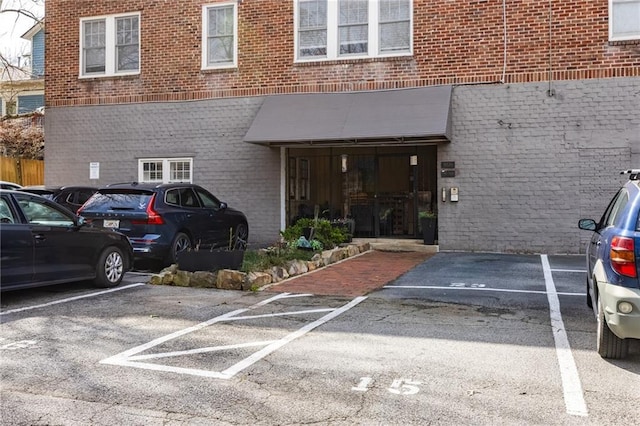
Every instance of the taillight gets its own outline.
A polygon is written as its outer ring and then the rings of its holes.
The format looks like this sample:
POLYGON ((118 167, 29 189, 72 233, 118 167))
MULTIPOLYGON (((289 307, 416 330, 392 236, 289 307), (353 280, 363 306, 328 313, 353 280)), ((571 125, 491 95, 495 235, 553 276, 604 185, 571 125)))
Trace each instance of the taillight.
POLYGON ((634 251, 634 239, 626 237, 614 236, 611 243, 610 253, 611 265, 614 271, 621 275, 633 278, 637 278, 637 272, 634 251))
POLYGON ((131 223, 134 224, 159 225, 165 224, 161 215, 154 210, 153 207, 156 195, 155 192, 152 196, 146 209, 147 216, 147 220, 132 220, 131 223))

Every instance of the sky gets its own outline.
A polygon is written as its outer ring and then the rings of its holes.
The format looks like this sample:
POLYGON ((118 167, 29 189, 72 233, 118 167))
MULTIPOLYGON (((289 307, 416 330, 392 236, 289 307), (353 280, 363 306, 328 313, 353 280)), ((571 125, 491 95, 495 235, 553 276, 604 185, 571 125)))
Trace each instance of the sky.
POLYGON ((0 54, 8 58, 14 59, 21 55, 30 51, 30 43, 20 37, 36 23, 33 20, 13 12, 1 12, 8 9, 21 9, 30 11, 40 17, 44 17, 44 0, 0 0, 0 54))

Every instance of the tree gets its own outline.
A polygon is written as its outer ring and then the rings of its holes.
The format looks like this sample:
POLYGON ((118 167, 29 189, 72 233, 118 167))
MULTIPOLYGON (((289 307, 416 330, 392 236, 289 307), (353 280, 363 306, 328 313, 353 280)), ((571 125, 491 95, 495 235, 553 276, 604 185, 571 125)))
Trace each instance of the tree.
POLYGON ((28 90, 28 82, 31 77, 30 65, 20 59, 25 56, 26 45, 19 41, 19 36, 39 22, 44 10, 44 0, 0 0, 0 40, 2 47, 0 51, 0 96, 3 100, 6 108, 5 115, 0 122, 0 155, 37 159, 42 159, 44 151, 44 136, 42 122, 43 118, 42 113, 34 113, 19 117, 15 116, 15 107, 17 96, 24 90, 28 90))

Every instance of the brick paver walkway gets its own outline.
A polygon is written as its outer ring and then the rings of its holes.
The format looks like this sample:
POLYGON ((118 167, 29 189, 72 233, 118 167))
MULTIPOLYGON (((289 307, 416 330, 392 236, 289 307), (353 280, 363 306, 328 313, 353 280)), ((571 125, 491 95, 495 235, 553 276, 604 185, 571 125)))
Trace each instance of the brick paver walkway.
POLYGON ((361 255, 347 259, 343 261, 287 280, 269 287, 265 291, 278 292, 303 293, 310 293, 318 295, 359 296, 381 287, 400 276, 433 255, 429 253, 413 252, 394 252, 370 251, 361 255))

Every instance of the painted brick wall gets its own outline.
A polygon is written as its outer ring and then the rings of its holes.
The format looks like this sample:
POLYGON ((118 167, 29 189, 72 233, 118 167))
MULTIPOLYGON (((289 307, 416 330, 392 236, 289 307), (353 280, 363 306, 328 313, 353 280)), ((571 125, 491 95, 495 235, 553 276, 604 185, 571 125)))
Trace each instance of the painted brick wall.
POLYGON ((47 135, 45 181, 48 185, 87 184, 101 186, 117 182, 137 181, 138 158, 187 156, 194 158, 193 169, 194 183, 202 185, 231 206, 244 212, 248 217, 251 243, 271 243, 277 239, 280 221, 279 199, 280 163, 279 150, 245 143, 242 139, 263 100, 256 97, 174 103, 155 103, 57 108, 48 110, 45 131, 47 135), (89 162, 100 162, 100 180, 89 180, 89 162))
MULTIPOLYGON (((159 0, 105 1, 66 0, 46 2, 47 106, 162 101, 303 92, 366 90, 444 84, 499 81, 502 77, 504 49, 503 0, 454 1, 450 0, 414 0, 414 56, 405 58, 355 60, 294 64, 293 0, 242 0, 239 4, 239 67, 231 70, 201 71, 201 12, 203 4, 211 4, 220 0, 159 0), (79 18, 126 12, 141 12, 141 75, 111 78, 79 79, 79 18)), ((640 76, 640 46, 638 42, 613 44, 608 42, 608 1, 570 0, 552 2, 551 19, 548 0, 506 1, 507 57, 504 82, 515 82, 591 78, 640 76)))
POLYGON ((438 161, 456 161, 456 178, 439 178, 439 189, 457 186, 460 190, 459 203, 439 202, 439 243, 442 250, 517 251, 556 253, 574 253, 583 252, 590 233, 576 229, 578 218, 589 217, 599 219, 611 198, 626 178, 618 174, 620 170, 640 166, 637 162, 640 149, 640 78, 553 82, 554 97, 548 96, 549 85, 545 83, 467 86, 455 87, 452 100, 453 136, 451 143, 440 147, 438 161))

